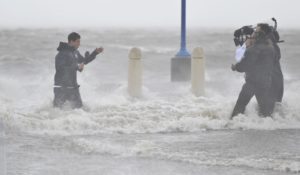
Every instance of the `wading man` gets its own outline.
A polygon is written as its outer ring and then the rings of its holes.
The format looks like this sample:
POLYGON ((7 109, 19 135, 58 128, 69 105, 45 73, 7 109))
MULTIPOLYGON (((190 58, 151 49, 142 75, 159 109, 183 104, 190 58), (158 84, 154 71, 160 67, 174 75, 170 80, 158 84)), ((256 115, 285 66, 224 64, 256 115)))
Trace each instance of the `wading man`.
POLYGON ((242 88, 232 114, 231 118, 239 114, 243 114, 247 105, 253 96, 255 96, 257 100, 259 107, 259 111, 260 115, 266 116, 270 116, 273 112, 275 101, 277 100, 277 96, 272 93, 272 85, 273 73, 276 62, 276 54, 272 40, 268 36, 267 34, 270 33, 270 27, 266 24, 258 24, 253 36, 254 43, 249 45, 246 50, 244 57, 240 62, 232 66, 232 70, 240 72, 245 72, 246 81, 242 88))
POLYGON ((79 86, 77 82, 77 71, 82 72, 85 65, 89 63, 95 59, 97 55, 103 51, 103 48, 97 48, 90 54, 86 52, 84 57, 79 53, 78 49, 80 45, 80 34, 73 32, 68 35, 68 43, 62 42, 61 41, 57 49, 58 53, 55 58, 55 67, 56 71, 54 79, 54 97, 53 106, 56 107, 62 108, 67 100, 70 104, 71 109, 82 107, 82 102, 79 90, 79 86))

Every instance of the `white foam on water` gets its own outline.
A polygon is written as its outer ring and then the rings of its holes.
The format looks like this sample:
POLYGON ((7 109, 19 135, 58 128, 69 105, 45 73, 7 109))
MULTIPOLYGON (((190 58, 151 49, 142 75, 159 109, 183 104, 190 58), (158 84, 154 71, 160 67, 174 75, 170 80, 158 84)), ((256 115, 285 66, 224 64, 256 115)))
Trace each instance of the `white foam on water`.
POLYGON ((213 166, 236 167, 244 167, 257 169, 262 170, 267 170, 283 172, 300 173, 300 162, 296 160, 291 160, 280 158, 268 158, 251 155, 252 156, 245 156, 225 157, 217 154, 221 154, 220 152, 212 153, 207 152, 203 151, 184 151, 176 152, 168 150, 164 148, 158 143, 154 141, 144 140, 137 140, 133 143, 127 144, 117 142, 109 140, 103 140, 99 141, 96 139, 87 139, 81 138, 72 140, 73 149, 76 149, 76 151, 86 154, 95 154, 110 155, 123 158, 130 157, 154 158, 156 159, 188 163, 205 166, 213 166))
MULTIPOLYGON (((181 133, 187 133, 195 137, 199 133, 207 134, 211 130, 221 131, 262 130, 300 129, 299 86, 298 69, 288 70, 290 73, 285 72, 286 85, 283 104, 276 109, 273 118, 263 118, 257 115, 257 104, 254 98, 248 106, 245 115, 240 115, 231 120, 229 118, 244 80, 242 75, 231 71, 230 67, 234 54, 234 47, 232 41, 232 34, 219 32, 215 33, 209 32, 199 35, 197 30, 191 38, 190 46, 195 47, 200 46, 204 48, 207 66, 206 73, 206 96, 197 98, 191 94, 189 83, 171 83, 169 72, 171 57, 177 53, 177 42, 178 34, 168 33, 169 37, 161 34, 153 38, 153 33, 141 33, 132 38, 127 32, 106 32, 98 33, 87 31, 81 36, 87 36, 87 40, 82 39, 85 49, 90 50, 98 45, 98 37, 105 45, 105 53, 88 66, 84 72, 78 76, 79 82, 82 86, 80 90, 85 105, 83 109, 71 110, 67 109, 61 110, 52 108, 53 90, 54 58, 58 41, 66 36, 69 31, 46 30, 41 33, 37 32, 25 31, 21 30, 4 32, 4 38, 12 43, 2 44, 0 49, 3 54, 0 58, 0 118, 3 122, 7 134, 13 138, 20 139, 11 144, 21 144, 20 148, 10 148, 13 158, 18 159, 13 153, 17 152, 25 155, 26 149, 22 149, 27 143, 16 143, 24 141, 17 136, 22 135, 43 145, 43 138, 62 141, 65 147, 64 151, 73 151, 80 154, 102 154, 114 157, 128 157, 149 158, 180 162, 206 166, 229 166, 248 167, 257 169, 299 173, 299 156, 288 155, 286 160, 281 157, 252 155, 244 156, 226 157, 217 155, 224 153, 224 146, 214 154, 206 150, 193 150, 173 151, 165 148, 159 142, 138 139, 133 142, 126 142, 110 139, 94 139, 100 135, 121 135, 126 140, 133 135, 142 135, 147 137, 148 133, 164 137, 169 134, 174 134, 176 138, 181 133), (143 96, 139 98, 132 98, 128 96, 126 78, 128 57, 127 53, 134 46, 140 47, 145 55, 144 68, 144 81, 143 96), (36 45, 40 46, 37 52, 36 45), (18 49, 15 48, 17 42, 18 49)), ((290 54, 283 49, 283 66, 297 65, 297 60, 293 59, 298 52, 295 48, 290 54)), ((30 159, 29 164, 34 165, 26 173, 50 166, 39 160, 30 159)), ((283 150, 294 146, 284 145, 283 150)), ((40 150, 37 144, 35 149, 40 150)))
POLYGON ((7 146, 6 142, 6 138, 3 124, 2 120, 0 120, 0 172, 4 175, 6 175, 7 166, 5 165, 7 164, 6 157, 6 146, 7 146))
POLYGON ((165 97, 151 91, 145 87, 143 97, 138 99, 131 98, 127 94, 127 90, 126 85, 121 85, 110 94, 107 94, 96 100, 89 100, 83 109, 71 110, 62 110, 52 108, 51 97, 44 98, 44 102, 40 103, 35 100, 29 103, 24 99, 15 103, 2 99, 6 104, 1 107, 1 118, 5 124, 11 131, 16 130, 33 134, 65 134, 69 135, 78 134, 115 133, 148 133, 181 132, 196 132, 208 130, 235 129, 254 129, 263 130, 286 129, 300 129, 300 123, 299 108, 294 106, 283 104, 273 117, 263 118, 257 115, 256 106, 256 102, 252 102, 249 106, 246 114, 237 116, 232 120, 228 120, 235 102, 233 99, 228 99, 224 97, 216 95, 209 96, 210 92, 208 92, 208 96, 197 98, 190 94, 187 86, 183 86, 177 89, 182 92, 172 99, 165 97))

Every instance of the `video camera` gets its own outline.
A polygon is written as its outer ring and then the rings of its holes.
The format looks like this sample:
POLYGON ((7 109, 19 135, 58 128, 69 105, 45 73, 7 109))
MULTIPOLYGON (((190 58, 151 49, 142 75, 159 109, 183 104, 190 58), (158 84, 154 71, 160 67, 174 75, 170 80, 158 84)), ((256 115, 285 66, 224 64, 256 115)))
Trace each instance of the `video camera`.
POLYGON ((253 33, 254 32, 254 28, 251 26, 244 26, 240 28, 236 30, 235 29, 234 36, 234 42, 236 46, 242 46, 247 39, 250 38, 250 37, 253 33))
MULTIPOLYGON (((253 33, 255 29, 250 25, 246 26, 244 26, 234 31, 234 42, 236 46, 242 46, 247 39, 250 38, 253 33)), ((272 18, 272 21, 274 21, 274 26, 270 26, 275 42, 279 43, 281 42, 285 42, 282 40, 280 40, 280 38, 279 34, 277 30, 277 20, 274 18, 272 18)))

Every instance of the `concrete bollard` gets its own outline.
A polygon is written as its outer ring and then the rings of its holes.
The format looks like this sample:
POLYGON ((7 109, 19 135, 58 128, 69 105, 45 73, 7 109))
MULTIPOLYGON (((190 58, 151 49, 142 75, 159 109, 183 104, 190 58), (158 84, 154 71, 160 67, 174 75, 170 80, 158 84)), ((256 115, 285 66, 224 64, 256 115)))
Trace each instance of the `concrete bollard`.
POLYGON ((133 48, 130 50, 129 57, 128 76, 128 92, 130 96, 135 97, 140 97, 142 93, 142 63, 141 59, 142 55, 141 50, 138 48, 133 48))
POLYGON ((199 47, 198 47, 194 49, 192 55, 192 65, 191 74, 192 92, 193 94, 198 97, 199 96, 203 96, 205 92, 205 61, 204 56, 203 49, 199 47))

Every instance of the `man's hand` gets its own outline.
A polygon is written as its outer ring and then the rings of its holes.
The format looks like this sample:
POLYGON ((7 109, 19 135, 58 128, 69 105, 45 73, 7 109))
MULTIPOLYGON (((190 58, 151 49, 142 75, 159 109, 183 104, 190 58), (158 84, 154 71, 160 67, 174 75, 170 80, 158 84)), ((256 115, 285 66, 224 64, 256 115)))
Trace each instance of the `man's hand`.
POLYGON ((95 50, 98 55, 100 53, 103 52, 104 49, 102 48, 104 47, 99 47, 101 48, 96 48, 95 50))
POLYGON ((253 45, 254 41, 254 39, 250 38, 248 38, 245 42, 246 48, 247 48, 253 45))
POLYGON ((83 71, 84 67, 84 63, 80 63, 79 65, 78 63, 78 68, 80 72, 83 71))
POLYGON ((231 66, 232 71, 236 71, 236 66, 237 65, 233 64, 231 66))

